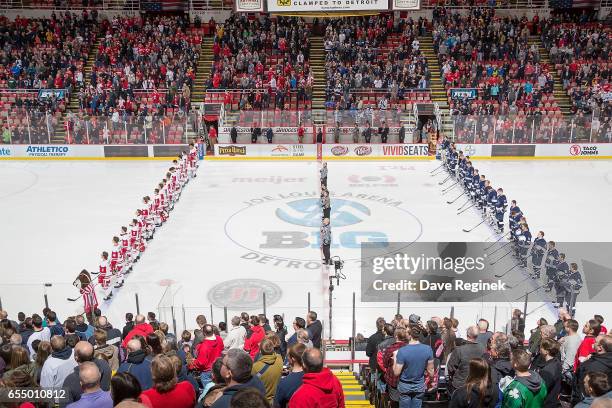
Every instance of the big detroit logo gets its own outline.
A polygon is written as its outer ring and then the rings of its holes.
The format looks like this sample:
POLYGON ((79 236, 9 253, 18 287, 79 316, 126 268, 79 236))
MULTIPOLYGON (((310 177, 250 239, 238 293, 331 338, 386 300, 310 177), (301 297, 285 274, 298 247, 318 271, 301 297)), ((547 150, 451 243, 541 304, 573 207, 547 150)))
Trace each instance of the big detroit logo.
MULTIPOLYGON (((276 216, 287 223, 307 227, 314 227, 319 228, 321 225, 321 208, 320 201, 316 199, 304 199, 286 203, 284 206, 276 209, 276 216)), ((366 217, 371 215, 370 209, 364 205, 356 202, 343 199, 332 198, 330 201, 332 211, 330 222, 335 227, 342 227, 356 224, 362 221, 366 217)))
MULTIPOLYGON (((246 206, 230 216, 225 223, 225 234, 233 243, 249 252, 248 257, 254 254, 279 260, 297 263, 320 263, 320 229, 322 217, 319 194, 315 192, 293 192, 257 197, 245 201, 246 206)), ((331 196, 332 255, 337 255, 346 260, 359 260, 361 255, 361 243, 368 243, 385 248, 388 242, 401 242, 412 243, 422 235, 422 223, 406 208, 403 202, 394 198, 379 195, 336 192, 331 196)))

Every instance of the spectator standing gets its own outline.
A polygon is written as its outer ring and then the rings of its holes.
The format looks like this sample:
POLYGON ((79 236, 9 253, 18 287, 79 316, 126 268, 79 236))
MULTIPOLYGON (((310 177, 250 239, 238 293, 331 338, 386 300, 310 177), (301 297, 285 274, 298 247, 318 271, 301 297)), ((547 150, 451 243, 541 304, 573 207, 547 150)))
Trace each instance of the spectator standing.
POLYGON ((82 368, 88 363, 94 363, 97 367, 100 376, 98 380, 98 386, 104 391, 110 391, 110 379, 112 375, 108 361, 101 359, 94 359, 94 350, 92 345, 85 341, 79 341, 74 349, 74 357, 78 365, 74 369, 73 373, 67 376, 62 386, 66 391, 68 402, 78 401, 81 397, 83 392, 82 385, 80 381, 80 373, 82 368))
POLYGON ((609 382, 609 376, 600 372, 593 372, 587 374, 584 379, 583 384, 585 390, 586 396, 583 400, 574 406, 574 408, 584 408, 591 407, 596 398, 609 396, 608 398, 612 397, 610 391, 612 388, 609 382))
POLYGON ((260 357, 254 363, 252 369, 252 375, 259 377, 266 390, 266 398, 271 403, 276 393, 276 389, 281 378, 283 367, 283 360, 281 356, 275 352, 273 343, 270 339, 264 338, 260 344, 260 357))
POLYGON ((385 319, 381 317, 376 319, 376 332, 368 338, 366 349, 366 355, 369 359, 369 365, 372 377, 372 381, 374 381, 378 374, 377 366, 377 347, 385 338, 384 328, 385 324, 385 319))
POLYGON ((252 333, 250 337, 246 339, 244 346, 244 350, 250 355, 253 360, 255 357, 259 352, 259 345, 261 341, 265 336, 264 330, 260 323, 259 317, 256 315, 252 315, 250 318, 250 329, 252 333))
POLYGON ((194 330, 194 338, 193 342, 192 347, 195 351, 197 349, 197 345, 204 339, 203 328, 207 323, 207 318, 203 315, 198 315, 196 318, 196 323, 198 327, 198 329, 194 330))
POLYGON ((196 399, 196 395, 194 389, 190 383, 186 381, 178 382, 175 365, 169 357, 162 355, 158 355, 153 360, 151 364, 153 387, 142 392, 141 398, 147 407, 154 408, 163 408, 167 407, 180 408, 191 408, 195 405, 196 399))
POLYGON ((57 388, 61 388, 67 376, 71 374, 77 365, 77 363, 73 357, 73 351, 71 348, 67 347, 65 338, 60 336, 53 336, 51 339, 51 344, 52 352, 50 357, 45 362, 41 370, 40 387, 57 388))
POLYGON ((128 342, 127 347, 127 353, 128 351, 127 359, 119 366, 118 373, 126 372, 135 376, 138 380, 143 390, 146 390, 152 387, 151 366, 151 358, 147 356, 146 352, 142 349, 142 345, 141 341, 137 339, 133 339, 128 342))
POLYGON ((394 353, 394 360, 393 371, 396 376, 399 376, 398 390, 400 394, 400 408, 421 408, 426 389, 425 382, 425 376, 426 372, 432 378, 434 374, 434 368, 433 353, 431 347, 420 343, 421 329, 415 325, 408 329, 409 337, 409 342, 394 353))
POLYGON ((608 335, 604 336, 600 336, 595 344, 595 353, 590 356, 590 358, 581 363, 576 373, 577 381, 580 389, 583 385, 587 374, 596 372, 603 373, 611 377, 612 377, 612 335, 608 335))
MULTIPOLYGON (((36 384, 40 384, 41 380, 42 369, 46 361, 52 353, 52 348, 50 342, 40 342, 38 346, 36 357, 34 361, 35 365, 35 377, 34 379, 36 384)), ((20 336, 15 334, 12 336, 20 336)))
POLYGON ((120 402, 125 401, 137 402, 141 393, 141 387, 136 377, 129 373, 118 373, 111 378, 111 395, 114 406, 117 406, 120 402))
POLYGON ((241 320, 239 316, 234 316, 231 320, 231 326, 225 339, 224 340, 224 349, 227 350, 234 348, 243 349, 246 336, 246 329, 240 325, 241 320))
POLYGON ((582 340, 580 336, 577 332, 579 328, 579 323, 573 319, 569 319, 564 324, 564 330, 567 335, 560 339, 561 344, 560 353, 563 371, 565 372, 574 370, 574 364, 576 355, 579 347, 582 340))
POLYGON ((217 358, 221 357, 224 347, 223 341, 220 336, 215 335, 214 330, 212 325, 206 324, 203 328, 204 340, 197 345, 196 352, 197 358, 189 364, 189 368, 201 372, 200 379, 204 388, 211 380, 211 373, 213 364, 217 358))
POLYGON ((126 323, 125 324, 122 331, 122 339, 124 339, 134 327, 133 316, 133 314, 128 312, 125 316, 126 323))
POLYGON ((54 311, 50 311, 46 314, 47 322, 47 327, 49 328, 51 336, 58 335, 62 336, 66 333, 60 323, 59 325, 57 322, 57 315, 54 311))
POLYGON ((462 388, 465 384, 469 369, 469 362, 474 358, 479 358, 483 356, 485 349, 477 341, 479 330, 477 326, 469 326, 466 332, 466 341, 460 346, 453 351, 449 359, 447 366, 448 373, 451 379, 450 385, 452 390, 462 388))
POLYGON ((50 331, 48 327, 43 327, 43 322, 42 318, 38 315, 33 315, 32 318, 33 333, 28 337, 27 346, 31 357, 35 357, 35 351, 32 346, 32 343, 37 340, 40 341, 50 341, 51 337, 50 331))
POLYGON ((306 321, 302 318, 300 317, 296 317, 293 322, 293 326, 294 332, 287 341, 287 346, 289 347, 298 342, 297 339, 297 334, 299 330, 304 329, 305 329, 306 325, 306 321))
POLYGON ((293 395, 290 400, 288 406, 290 408, 339 408, 345 406, 342 387, 339 381, 328 368, 323 367, 323 357, 320 350, 316 348, 312 348, 305 351, 302 358, 304 369, 303 384, 293 395))
POLYGON ((495 332, 491 338, 489 354, 489 362, 491 370, 491 380, 493 384, 499 384, 501 379, 507 376, 513 377, 515 373, 510 360, 511 348, 507 337, 504 333, 495 332))
POLYGON ((546 408, 556 408, 560 407, 559 399, 559 395, 561 391, 561 385, 562 373, 561 362, 559 358, 560 346, 558 342, 552 339, 545 339, 541 341, 540 354, 543 358, 545 362, 543 367, 538 372, 546 384, 547 394, 543 407, 546 408))
POLYGON ((93 335, 94 327, 89 324, 85 322, 85 318, 81 315, 77 315, 75 318, 75 332, 82 340, 87 340, 93 335))
POLYGON ((317 313, 313 311, 309 311, 307 315, 306 326, 307 332, 308 330, 309 335, 314 347, 320 349, 321 347, 321 342, 322 326, 321 322, 317 318, 317 313))
POLYGON ((265 396, 266 391, 261 381, 255 376, 251 375, 253 364, 252 358, 245 351, 237 349, 230 349, 223 358, 223 363, 221 369, 221 374, 224 379, 227 386, 223 391, 223 395, 212 405, 212 408, 230 408, 230 401, 235 394, 245 388, 254 388, 263 396, 265 396))
POLYGON ((145 315, 137 315, 135 319, 135 325, 125 337, 122 342, 122 347, 126 348, 129 342, 135 335, 139 335, 146 338, 150 334, 154 332, 153 328, 150 324, 145 321, 145 315))
POLYGON ((449 408, 494 408, 497 404, 499 395, 497 385, 497 383, 492 382, 490 366, 483 358, 475 358, 470 361, 468 375, 465 385, 455 391, 452 395, 449 408))
POLYGON ((96 365, 92 362, 88 362, 83 364, 79 372, 79 381, 83 394, 79 400, 68 405, 68 408, 113 408, 113 402, 109 393, 101 389, 100 384, 101 374, 96 365))
MULTIPOLYGON (((113 373, 117 371, 119 367, 119 352, 117 347, 113 345, 107 343, 107 332, 101 329, 96 329, 94 332, 94 358, 106 360, 110 367, 110 368, 113 373)), ((120 337, 119 340, 120 343, 120 337)))
MULTIPOLYGON (((122 332, 115 328, 110 324, 105 316, 100 316, 97 320, 96 328, 105 332, 106 336, 106 343, 116 347, 120 347, 122 338, 122 332)), ((87 340, 93 345, 95 345, 95 329, 94 334, 87 340)))
POLYGON ((479 332, 477 338, 477 342, 485 349, 487 348, 489 340, 492 337, 493 333, 488 330, 489 328, 489 322, 485 319, 480 319, 478 322, 478 326, 479 332))
POLYGON ((575 359, 574 364, 574 371, 576 371, 581 363, 585 361, 594 351, 594 346, 596 339, 600 332, 601 327, 597 321, 592 319, 587 322, 583 328, 583 332, 585 335, 585 337, 578 348, 575 359))
POLYGON ((288 349, 287 357, 291 372, 286 377, 282 377, 277 387, 273 405, 276 408, 286 408, 289 401, 297 389, 302 385, 304 373, 303 368, 302 356, 307 347, 303 344, 295 344, 288 349))
POLYGON ((2 377, 4 380, 12 378, 10 377, 17 372, 21 372, 32 378, 34 380, 36 376, 36 367, 35 363, 30 360, 27 350, 21 346, 14 346, 11 351, 11 356, 9 364, 6 368, 7 368, 2 377))
POLYGON ((400 395, 398 390, 399 376, 395 374, 393 369, 395 352, 405 346, 408 341, 408 335, 406 329, 403 327, 397 326, 394 331, 394 336, 395 342, 383 350, 382 363, 380 366, 383 372, 384 380, 387 386, 387 391, 390 400, 398 404, 400 399, 400 395))
POLYGON ((546 385, 540 376, 536 372, 528 370, 531 360, 530 354, 523 350, 514 350, 511 359, 516 374, 513 380, 507 376, 500 385, 503 392, 502 408, 539 408, 543 406, 547 394, 546 385))

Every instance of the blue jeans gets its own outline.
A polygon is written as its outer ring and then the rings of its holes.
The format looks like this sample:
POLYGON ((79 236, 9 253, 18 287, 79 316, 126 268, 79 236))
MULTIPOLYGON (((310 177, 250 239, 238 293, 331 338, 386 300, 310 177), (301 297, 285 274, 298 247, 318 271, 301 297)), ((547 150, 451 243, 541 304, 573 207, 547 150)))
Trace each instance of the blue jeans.
POLYGON ((211 382, 212 382, 211 372, 202 372, 200 376, 200 381, 201 379, 203 389, 206 389, 206 385, 211 382))
POLYGON ((400 408, 421 408, 423 401, 425 389, 424 381, 417 383, 405 383, 400 381, 398 385, 398 390, 400 393, 400 398, 399 403, 400 408))

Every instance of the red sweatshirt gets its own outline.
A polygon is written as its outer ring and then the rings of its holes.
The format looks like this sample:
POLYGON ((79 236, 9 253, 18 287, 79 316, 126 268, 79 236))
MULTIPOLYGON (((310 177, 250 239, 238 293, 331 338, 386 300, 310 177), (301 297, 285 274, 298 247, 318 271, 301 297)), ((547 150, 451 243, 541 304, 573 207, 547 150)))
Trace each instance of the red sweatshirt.
POLYGON ((259 347, 261 340, 265 337, 265 333, 263 327, 259 326, 251 326, 252 334, 249 338, 245 340, 244 349, 250 355, 253 360, 259 352, 259 347))
POLYGON ((135 325, 133 329, 129 332, 125 338, 122 343, 123 348, 127 348, 127 343, 131 340, 134 335, 140 335, 146 338, 147 335, 153 333, 154 331, 151 325, 145 322, 146 323, 142 323, 135 325))
POLYGON ((152 388, 142 392, 141 396, 143 405, 149 408, 163 408, 167 407, 180 408, 191 408, 195 405, 196 399, 196 395, 193 387, 188 381, 184 381, 178 383, 174 389, 166 393, 160 393, 154 388, 152 388))
POLYGON ((579 358, 588 356, 595 351, 593 347, 597 339, 593 336, 586 336, 581 343, 577 351, 575 359, 574 368, 574 372, 577 372, 580 362, 579 358))
POLYGON ((205 372, 208 372, 212 370, 212 366, 217 358, 221 357, 224 346, 223 340, 217 335, 214 340, 205 339, 197 345, 197 359, 192 362, 189 367, 190 369, 194 369, 205 372))
POLYGON ((343 389, 339 381, 328 368, 323 368, 321 372, 317 373, 306 373, 303 377, 303 384, 293 395, 288 404, 289 408, 345 408, 343 389))

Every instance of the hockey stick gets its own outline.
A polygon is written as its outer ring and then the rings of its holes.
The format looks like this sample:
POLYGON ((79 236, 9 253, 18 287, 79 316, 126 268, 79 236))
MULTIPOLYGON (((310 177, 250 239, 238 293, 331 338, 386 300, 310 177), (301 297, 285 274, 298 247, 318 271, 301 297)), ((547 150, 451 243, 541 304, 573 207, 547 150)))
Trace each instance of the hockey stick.
POLYGON ((453 204, 455 202, 465 194, 465 192, 462 192, 462 193, 452 200, 451 201, 447 201, 447 204, 453 204))
POLYGON ((505 257, 513 252, 513 251, 512 247, 510 251, 509 251, 501 257, 496 260, 497 261, 490 262, 490 265, 493 265, 497 263, 502 259, 505 258, 505 257))
POLYGON ((458 181, 457 183, 453 184, 451 187, 446 189, 442 191, 442 195, 445 195, 452 190, 458 185, 458 181))
MULTIPOLYGON (((487 247, 486 246, 485 250, 489 250, 491 248, 500 241, 507 236, 505 235, 507 234, 501 233, 501 235, 497 240, 487 247)), ((497 235, 497 234, 498 233, 494 234, 497 235)))
POLYGON ((443 189, 442 188, 442 193, 444 194, 449 191, 456 187, 458 185, 459 181, 456 181, 456 182, 449 186, 443 189))
POLYGON ((489 254, 486 255, 490 256, 504 248, 508 245, 511 244, 511 241, 510 241, 506 243, 499 248, 489 254))
MULTIPOLYGON (((457 211, 461 211, 470 201, 470 200, 469 196, 468 198, 457 210, 457 211)), ((465 195, 465 192, 464 193, 465 195)))
POLYGON ((444 180, 438 183, 439 185, 443 185, 444 184, 449 180, 450 180, 452 176, 450 175, 448 175, 444 180))
POLYGON ((493 275, 498 278, 502 278, 503 277, 518 266, 522 265, 520 264, 522 263, 518 263, 503 273, 498 275, 498 274, 493 275))
POLYGON ((463 231, 466 232, 470 232, 482 224, 487 220, 485 219, 482 220, 482 221, 473 227, 469 229, 463 228, 463 231))
POLYGON ((445 163, 442 163, 441 165, 434 169, 435 170, 430 171, 430 173, 434 173, 435 172, 439 169, 445 165, 445 163))
POLYGON ((67 298, 67 301, 73 302, 78 300, 80 297, 78 297, 73 299, 71 298, 67 298))
POLYGON ((476 204, 477 203, 472 203, 471 205, 458 212, 457 215, 459 215, 463 213, 469 209, 475 206, 476 204))

